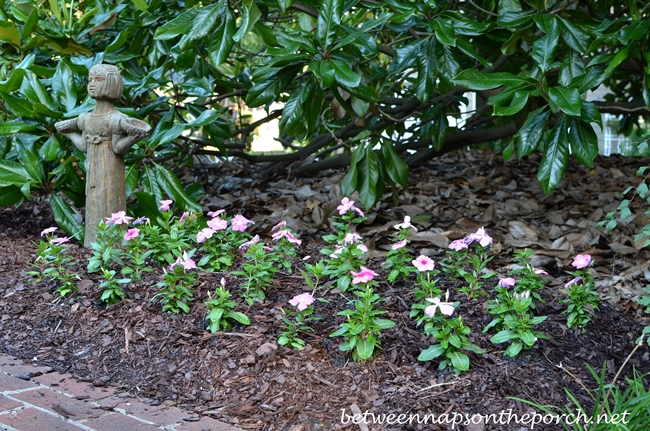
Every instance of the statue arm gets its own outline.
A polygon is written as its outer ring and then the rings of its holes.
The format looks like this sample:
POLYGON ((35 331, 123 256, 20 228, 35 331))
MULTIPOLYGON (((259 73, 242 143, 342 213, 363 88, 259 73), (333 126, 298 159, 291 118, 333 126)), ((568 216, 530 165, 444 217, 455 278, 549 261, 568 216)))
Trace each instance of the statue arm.
POLYGON ((137 142, 149 135, 151 131, 151 127, 146 123, 140 120, 128 117, 126 117, 121 119, 120 124, 121 129, 126 133, 126 136, 120 137, 114 144, 113 150, 115 154, 124 154, 137 142))
POLYGON ((70 139, 77 148, 81 151, 85 153, 86 151, 86 143, 84 138, 82 134, 78 133, 79 127, 77 122, 78 118, 73 118, 75 119, 66 120, 55 123, 55 127, 57 131, 70 139))

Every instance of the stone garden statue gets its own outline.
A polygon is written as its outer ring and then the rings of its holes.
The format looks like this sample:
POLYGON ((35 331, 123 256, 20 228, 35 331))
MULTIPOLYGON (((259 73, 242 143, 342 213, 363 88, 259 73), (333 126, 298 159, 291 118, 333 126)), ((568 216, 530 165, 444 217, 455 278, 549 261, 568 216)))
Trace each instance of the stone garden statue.
POLYGON ((126 116, 115 109, 112 102, 121 98, 123 91, 123 82, 120 72, 114 65, 99 64, 90 69, 87 89, 89 96, 97 101, 93 112, 82 114, 76 118, 55 123, 56 129, 71 140, 78 149, 87 154, 85 233, 84 246, 89 247, 97 238, 97 225, 115 212, 126 210, 126 189, 124 155, 132 146, 150 133, 151 127, 143 121, 126 116))

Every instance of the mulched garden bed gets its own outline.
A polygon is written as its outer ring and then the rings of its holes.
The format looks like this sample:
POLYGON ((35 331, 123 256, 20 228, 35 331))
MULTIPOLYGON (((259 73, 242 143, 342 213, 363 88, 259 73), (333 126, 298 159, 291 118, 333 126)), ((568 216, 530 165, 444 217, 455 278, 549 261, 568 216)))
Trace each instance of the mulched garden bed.
MULTIPOLYGON (((632 234, 646 222, 641 216, 609 235, 595 228, 595 223, 616 206, 622 189, 637 182, 634 172, 649 161, 599 157, 593 171, 573 162, 557 192, 545 197, 536 183, 536 160, 502 162, 500 157, 485 151, 448 155, 414 171, 400 207, 393 207, 388 195, 359 230, 370 250, 369 267, 379 272, 395 224, 406 215, 429 215, 430 219, 418 222, 419 233, 410 244, 414 258, 421 252, 439 261, 444 255, 445 241, 456 239, 483 226, 495 239, 491 269, 505 275, 514 249, 528 247, 536 250, 535 264, 550 272, 539 313, 550 317, 538 328, 550 337, 512 359, 503 356, 504 345, 493 345, 481 330, 490 321, 485 300, 469 301, 455 289, 455 280, 440 281, 462 305, 457 309, 473 332, 470 340, 487 352, 482 355, 470 354, 472 370, 456 377, 451 370, 437 371, 437 363, 420 363, 416 357, 432 343, 408 317, 413 298, 412 282, 380 283, 379 292, 389 299, 383 305, 396 326, 383 332, 382 350, 366 363, 356 363, 338 349, 341 339, 328 337, 344 319, 335 313, 348 307, 344 296, 327 288, 317 292, 331 303, 317 305, 315 314, 321 316, 304 350, 297 351, 276 344, 283 307, 289 309, 287 301, 307 288, 299 272, 279 274, 264 303, 250 308, 238 296, 236 277, 228 274, 201 274, 195 288, 195 300, 190 315, 161 314, 159 303, 151 300, 163 272, 157 270, 126 289, 127 299, 107 309, 100 301, 99 278, 84 273, 89 252, 74 243, 69 248, 83 279, 77 284, 80 292, 63 299, 54 294, 56 286, 48 282, 36 283, 26 275, 42 230, 55 224, 45 197, 39 197, 16 208, 0 208, 0 351, 63 371, 99 386, 106 385, 160 402, 170 401, 179 406, 247 429, 294 430, 364 429, 341 421, 342 412, 351 415, 354 408, 377 414, 493 414, 510 409, 520 415, 533 409, 507 397, 519 397, 543 404, 563 406, 569 402, 563 388, 568 388, 586 406, 592 402, 578 380, 588 387, 595 385, 585 363, 599 370, 606 363, 609 382, 632 349, 647 319, 634 303, 647 283, 641 268, 647 268, 648 251, 636 249, 632 234), (582 333, 566 329, 561 300, 563 284, 570 279, 571 257, 580 252, 593 254, 603 301, 597 319, 582 333), (205 330, 205 302, 223 275, 251 326, 236 325, 230 332, 211 334, 205 330)), ((340 199, 341 171, 309 179, 250 180, 237 171, 208 174, 198 170, 185 178, 211 182, 204 203, 211 210, 226 208, 229 214, 242 213, 258 222, 249 230, 270 241, 269 228, 284 218, 304 241, 299 254, 318 257, 332 204, 340 199)), ((618 382, 631 375, 632 367, 643 373, 650 372, 650 349, 643 345, 630 360, 618 382)), ((373 425, 370 430, 452 429, 450 425, 373 425)), ((527 428, 513 421, 508 425, 473 425, 454 429, 518 430, 527 428)), ((535 429, 558 429, 558 425, 537 425, 535 429)))

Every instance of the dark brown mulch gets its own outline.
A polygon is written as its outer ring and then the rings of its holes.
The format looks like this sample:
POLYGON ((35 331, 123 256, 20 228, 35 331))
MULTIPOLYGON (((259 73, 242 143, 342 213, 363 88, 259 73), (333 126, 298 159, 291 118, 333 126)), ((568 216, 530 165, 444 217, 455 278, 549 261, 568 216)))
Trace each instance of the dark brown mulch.
MULTIPOLYGON (((253 322, 249 327, 237 326, 228 332, 211 334, 205 330, 205 301, 223 274, 200 275, 190 315, 161 314, 159 304, 151 300, 161 273, 157 272, 127 289, 127 300, 107 309, 99 301, 98 279, 84 272, 88 252, 73 243, 69 251, 79 262, 77 269, 84 279, 78 284, 81 292, 63 299, 54 294, 56 286, 49 282, 36 283, 25 274, 35 257, 35 243, 41 230, 54 224, 45 198, 38 198, 17 208, 0 208, 0 351, 71 373, 80 379, 163 401, 249 429, 280 430, 357 429, 357 425, 341 424, 341 412, 352 414, 351 406, 378 414, 491 414, 510 409, 521 416, 531 408, 507 397, 519 397, 543 404, 564 406, 569 400, 563 389, 567 388, 586 406, 592 402, 580 383, 593 388, 594 381, 584 364, 600 369, 606 362, 609 382, 630 352, 646 321, 630 299, 638 298, 638 285, 644 285, 643 274, 615 278, 647 260, 647 252, 635 250, 629 235, 644 222, 641 218, 613 234, 585 239, 607 207, 615 206, 617 193, 634 180, 634 172, 643 161, 618 158, 600 159, 594 171, 572 163, 565 181, 552 196, 544 196, 536 184, 536 165, 530 161, 504 163, 498 156, 478 152, 448 156, 414 171, 402 206, 392 209, 388 195, 367 226, 361 227, 373 256, 368 265, 379 269, 391 230, 384 227, 408 214, 428 214, 431 218, 418 224, 421 230, 435 235, 412 242, 414 258, 421 250, 437 259, 444 255, 441 237, 456 239, 482 225, 495 237, 495 258, 490 267, 503 274, 514 249, 527 242, 538 251, 537 262, 551 273, 539 313, 550 316, 539 328, 550 337, 514 359, 503 357, 503 346, 492 345, 480 329, 489 322, 484 300, 468 301, 452 288, 452 298, 463 302, 458 311, 473 330, 472 340, 487 352, 482 355, 471 354, 472 369, 458 377, 448 370, 438 372, 436 363, 418 363, 417 355, 431 344, 408 317, 412 298, 412 283, 380 284, 389 318, 398 324, 382 336, 383 351, 366 363, 354 363, 338 349, 340 340, 327 337, 344 320, 335 313, 346 308, 346 298, 327 289, 318 292, 331 303, 317 306, 316 314, 323 316, 302 352, 276 345, 283 307, 288 308, 287 301, 306 287, 298 272, 280 275, 264 303, 256 307, 240 306, 253 322), (560 302, 562 284, 568 280, 572 254, 585 251, 595 255, 598 277, 614 281, 600 284, 604 300, 597 318, 583 333, 567 330, 560 302), (518 230, 513 220, 525 224, 532 232, 518 230)), ((306 244, 300 254, 318 256, 325 228, 316 210, 336 196, 340 172, 325 178, 270 182, 246 181, 234 174, 212 184, 211 205, 230 203, 228 210, 258 218, 257 230, 263 234, 271 223, 287 215, 295 222, 306 244), (291 188, 304 191, 293 197, 291 188), (316 193, 305 193, 305 185, 316 193)), ((634 368, 650 373, 650 349, 645 345, 631 358, 619 381, 634 368)), ((374 424, 369 429, 451 429, 447 426, 414 425, 384 426, 374 424)), ((509 425, 489 425, 470 429, 519 430, 523 426, 513 422, 509 425)), ((236 296, 236 277, 225 274, 230 288, 236 296)), ((539 425, 534 429, 559 429, 539 425)), ((453 288, 453 281, 442 284, 453 288)))

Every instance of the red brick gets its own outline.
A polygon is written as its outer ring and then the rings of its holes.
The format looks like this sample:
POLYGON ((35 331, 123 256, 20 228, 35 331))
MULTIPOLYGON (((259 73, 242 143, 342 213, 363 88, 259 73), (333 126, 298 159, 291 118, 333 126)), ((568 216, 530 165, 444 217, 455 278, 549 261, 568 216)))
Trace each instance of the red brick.
POLYGON ((31 377, 52 371, 51 367, 44 366, 40 366, 26 365, 19 361, 17 361, 12 363, 0 366, 0 371, 4 371, 8 374, 15 376, 22 375, 27 375, 31 377))
POLYGON ((11 356, 3 354, 0 354, 0 366, 12 364, 19 364, 23 361, 21 361, 11 356))
POLYGON ((95 387, 90 384, 78 381, 70 374, 61 374, 56 372, 41 375, 33 378, 32 381, 37 382, 43 385, 48 386, 65 393, 72 395, 81 399, 87 399, 96 400, 106 398, 114 395, 116 391, 112 388, 103 388, 95 387))
POLYGON ((11 414, 0 415, 0 424, 4 424, 20 431, 80 431, 83 429, 70 423, 64 421, 57 417, 32 408, 27 408, 11 414))
POLYGON ((14 394, 11 396, 45 409, 56 412, 52 407, 56 405, 61 407, 66 411, 71 413, 70 420, 78 420, 80 419, 99 416, 104 413, 101 409, 95 409, 90 405, 86 403, 48 389, 41 388, 14 394))
POLYGON ((126 413, 154 423, 158 426, 175 424, 183 421, 183 419, 191 416, 191 414, 184 410, 175 407, 171 407, 164 405, 152 406, 143 402, 134 400, 124 401, 123 399, 116 408, 120 409, 124 409, 126 413))
POLYGON ((180 425, 175 427, 175 431, 241 431, 241 429, 232 426, 208 417, 202 417, 199 421, 195 422, 186 422, 180 425))
POLYGON ((36 387, 37 385, 29 381, 26 381, 13 376, 8 375, 0 372, 0 391, 11 391, 29 388, 32 387, 36 387))
POLYGON ((9 399, 1 395, 0 396, 0 412, 7 411, 17 407, 22 406, 22 404, 15 401, 9 399))
POLYGON ((144 423, 120 413, 113 413, 83 422, 83 425, 94 429, 98 431, 161 431, 159 428, 144 423))

